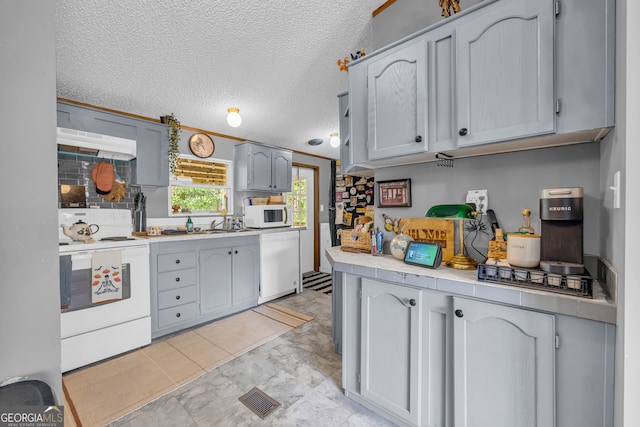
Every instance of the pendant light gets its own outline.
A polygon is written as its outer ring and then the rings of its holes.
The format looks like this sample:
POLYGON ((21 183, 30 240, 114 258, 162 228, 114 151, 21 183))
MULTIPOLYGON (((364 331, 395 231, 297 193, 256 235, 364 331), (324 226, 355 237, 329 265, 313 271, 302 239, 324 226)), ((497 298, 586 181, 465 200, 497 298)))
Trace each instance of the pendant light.
POLYGON ((242 118, 239 113, 239 109, 234 107, 230 108, 228 108, 228 110, 227 123, 232 127, 238 127, 240 126, 242 122, 242 118))

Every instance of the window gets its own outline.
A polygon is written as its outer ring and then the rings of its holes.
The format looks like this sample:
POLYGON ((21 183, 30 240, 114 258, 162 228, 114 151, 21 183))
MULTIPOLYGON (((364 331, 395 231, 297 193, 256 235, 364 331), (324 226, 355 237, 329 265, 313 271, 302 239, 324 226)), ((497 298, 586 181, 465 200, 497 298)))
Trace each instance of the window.
POLYGON ((230 161, 215 159, 200 159, 182 154, 178 159, 176 170, 176 178, 171 180, 170 195, 170 211, 174 214, 223 214, 223 209, 232 214, 233 206, 232 173, 230 161))
POLYGON ((294 177, 293 180, 292 192, 287 193, 287 205, 293 206, 293 212, 294 226, 307 226, 307 182, 306 178, 294 177))

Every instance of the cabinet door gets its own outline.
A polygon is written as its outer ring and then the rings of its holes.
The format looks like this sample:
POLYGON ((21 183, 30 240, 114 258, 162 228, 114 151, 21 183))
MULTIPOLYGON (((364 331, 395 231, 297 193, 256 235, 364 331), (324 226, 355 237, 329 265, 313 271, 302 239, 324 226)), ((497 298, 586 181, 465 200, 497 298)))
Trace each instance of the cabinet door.
POLYGON ((257 145, 251 145, 249 149, 249 167, 248 172, 250 176, 249 183, 249 190, 268 191, 272 191, 271 184, 272 166, 271 149, 265 147, 261 147, 257 145))
POLYGON ((348 172, 352 165, 350 147, 349 122, 349 93, 345 93, 338 96, 339 112, 340 161, 340 169, 342 173, 348 172))
POLYGON ((233 247, 233 254, 232 269, 233 273, 232 282, 232 306, 236 306, 251 303, 256 306, 259 292, 259 273, 258 269, 259 263, 259 245, 248 245, 246 246, 233 247))
POLYGON ((428 46, 426 40, 421 39, 371 62, 368 66, 368 94, 369 156, 370 160, 424 152, 427 148, 427 53, 428 46))
POLYGON ((554 81, 554 2, 550 0, 513 0, 497 2, 477 11, 473 18, 458 27, 456 32, 457 48, 457 84, 458 146, 466 146, 555 132, 554 81))
POLYGON ((168 135, 168 128, 166 125, 141 122, 138 128, 138 134, 136 148, 137 153, 136 158, 136 176, 134 184, 154 186, 169 186, 169 169, 168 150, 169 146, 168 135))
POLYGON ((457 148, 457 136, 458 132, 455 115, 455 101, 456 75, 455 60, 455 33, 451 26, 444 25, 433 30, 426 35, 430 43, 429 56, 429 118, 428 125, 429 139, 428 148, 430 152, 443 152, 457 148))
POLYGON ((290 192, 292 183, 292 153, 287 151, 273 150, 271 162, 272 167, 271 174, 271 186, 270 190, 280 192, 290 192))
POLYGON ((419 394, 420 381, 419 362, 421 358, 421 344, 420 321, 421 317, 420 290, 370 280, 362 278, 361 336, 361 396, 414 425, 418 423, 420 401, 419 394))
POLYGON ((200 295, 200 311, 201 315, 216 313, 229 309, 232 303, 231 291, 232 287, 232 248, 225 248, 200 250, 199 255, 199 273, 200 295))
POLYGON ((550 315, 454 297, 453 306, 454 340, 453 345, 454 359, 454 423, 456 427, 490 426, 495 427, 550 427, 555 425, 554 403, 555 399, 555 318, 550 315))

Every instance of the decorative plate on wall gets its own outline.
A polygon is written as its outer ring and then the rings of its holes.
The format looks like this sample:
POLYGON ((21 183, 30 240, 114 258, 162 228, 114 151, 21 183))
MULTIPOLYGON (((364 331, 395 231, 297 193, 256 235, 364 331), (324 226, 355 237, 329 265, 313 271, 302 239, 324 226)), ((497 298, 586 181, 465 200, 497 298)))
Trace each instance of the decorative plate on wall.
POLYGON ((198 157, 203 158, 210 157, 214 153, 215 149, 215 145, 213 141, 210 136, 203 133, 196 133, 189 138, 189 147, 192 153, 198 157))

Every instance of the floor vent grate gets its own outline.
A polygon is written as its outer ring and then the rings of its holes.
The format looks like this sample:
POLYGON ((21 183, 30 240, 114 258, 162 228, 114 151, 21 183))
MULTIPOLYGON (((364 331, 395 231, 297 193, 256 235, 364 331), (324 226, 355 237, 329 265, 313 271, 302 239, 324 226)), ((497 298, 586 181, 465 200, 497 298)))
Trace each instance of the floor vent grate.
POLYGON ((238 399, 242 403, 262 419, 264 419, 276 410, 281 404, 256 387, 255 387, 238 399))

